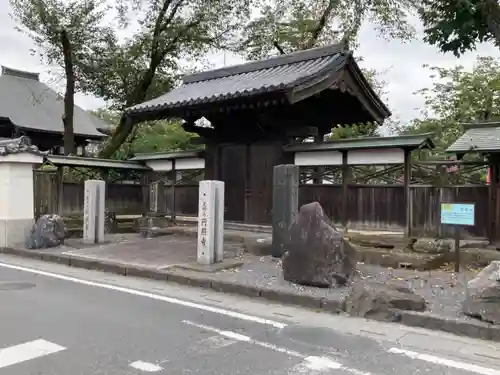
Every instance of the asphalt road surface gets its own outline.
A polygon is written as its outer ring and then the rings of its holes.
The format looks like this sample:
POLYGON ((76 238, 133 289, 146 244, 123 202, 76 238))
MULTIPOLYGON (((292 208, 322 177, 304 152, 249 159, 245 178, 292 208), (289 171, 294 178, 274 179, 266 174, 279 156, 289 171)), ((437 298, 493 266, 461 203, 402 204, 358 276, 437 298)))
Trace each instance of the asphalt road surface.
POLYGON ((0 255, 0 375, 76 375, 80 374, 133 375, 147 374, 262 375, 330 374, 343 375, 387 375, 440 374, 463 375, 469 374, 500 375, 500 344, 412 328, 326 314, 309 310, 165 283, 119 276, 0 255))

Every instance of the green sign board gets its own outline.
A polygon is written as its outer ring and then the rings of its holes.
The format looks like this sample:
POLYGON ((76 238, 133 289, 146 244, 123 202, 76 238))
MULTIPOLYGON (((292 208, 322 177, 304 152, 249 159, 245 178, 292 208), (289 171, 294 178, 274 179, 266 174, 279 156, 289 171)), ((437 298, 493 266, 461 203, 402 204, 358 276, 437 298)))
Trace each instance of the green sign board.
POLYGON ((475 204, 451 203, 441 203, 441 224, 471 226, 475 225, 475 204))

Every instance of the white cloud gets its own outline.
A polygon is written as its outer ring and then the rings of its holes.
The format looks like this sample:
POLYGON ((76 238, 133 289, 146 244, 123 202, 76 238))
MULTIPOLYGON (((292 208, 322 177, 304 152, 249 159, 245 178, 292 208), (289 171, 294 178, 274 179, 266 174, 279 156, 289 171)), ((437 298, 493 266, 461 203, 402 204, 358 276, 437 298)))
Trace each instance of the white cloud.
MULTIPOLYGON (((402 43, 396 40, 388 41, 379 37, 369 25, 362 28, 359 39, 360 47, 356 54, 363 57, 362 66, 384 72, 382 77, 388 84, 386 101, 394 116, 406 122, 417 116, 423 105, 422 99, 412 93, 430 85, 429 70, 422 67, 423 64, 451 67, 459 63, 471 69, 477 55, 488 55, 500 57, 500 51, 494 46, 487 44, 481 45, 477 51, 467 53, 458 60, 451 54, 442 54, 434 47, 425 44, 422 40, 422 27, 415 18, 415 24, 420 37, 410 43, 402 43)), ((39 56, 33 56, 31 50, 35 47, 27 35, 22 34, 15 30, 15 24, 7 12, 0 12, 0 64, 19 69, 42 73, 41 78, 60 92, 64 86, 59 82, 55 82, 50 75, 51 68, 40 64, 39 56)), ((232 55, 219 53, 207 57, 215 68, 242 62, 241 58, 232 55)), ((85 109, 96 109, 104 104, 102 100, 89 96, 77 94, 75 100, 78 105, 85 109)), ((0 0, 0 8, 9 9, 8 0, 0 0)))
POLYGON ((387 103, 393 114, 404 122, 419 116, 419 111, 424 105, 422 98, 412 94, 418 90, 430 86, 432 82, 429 76, 430 72, 428 68, 423 68, 423 64, 448 68, 461 64, 467 69, 471 69, 478 55, 484 55, 500 57, 500 51, 492 45, 488 44, 479 45, 477 51, 465 53, 459 60, 451 53, 443 54, 438 49, 423 42, 423 28, 418 20, 414 19, 414 24, 417 29, 418 38, 410 43, 404 43, 395 40, 391 41, 384 40, 374 34, 372 29, 368 26, 361 29, 359 55, 363 56, 364 60, 360 65, 386 72, 381 76, 388 85, 387 103))

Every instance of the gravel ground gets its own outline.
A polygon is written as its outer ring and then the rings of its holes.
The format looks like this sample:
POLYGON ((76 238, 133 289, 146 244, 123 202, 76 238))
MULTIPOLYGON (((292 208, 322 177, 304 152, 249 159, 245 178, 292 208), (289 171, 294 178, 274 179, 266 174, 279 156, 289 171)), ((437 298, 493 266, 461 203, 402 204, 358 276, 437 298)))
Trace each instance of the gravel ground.
MULTIPOLYGON (((462 271, 458 274, 447 270, 439 270, 422 272, 402 269, 391 269, 373 265, 358 263, 358 277, 362 279, 408 287, 425 298, 428 303, 430 313, 452 317, 460 316, 469 319, 461 314, 461 304, 465 297, 465 288, 468 280, 474 277, 477 271, 467 270, 462 271)), ((348 287, 336 288, 331 289, 323 288, 308 287, 290 283, 284 280, 280 260, 268 256, 258 257, 247 253, 243 254, 240 243, 232 243, 225 247, 225 257, 240 259, 246 263, 240 269, 226 270, 210 274, 210 278, 276 290, 336 299, 341 299, 348 291, 348 287)), ((105 236, 107 244, 118 244, 138 241, 137 234, 114 234, 105 236)), ((57 249, 61 252, 90 247, 82 243, 81 239, 68 239, 66 244, 57 249)), ((180 271, 189 274, 194 272, 186 271, 180 271)), ((46 251, 54 252, 53 248, 46 251)))
MULTIPOLYGON (((422 272, 410 270, 390 269, 378 266, 359 263, 358 268, 360 278, 378 282, 389 283, 396 285, 409 287, 428 301, 430 313, 452 317, 463 316, 460 312, 460 306, 465 297, 465 288, 467 281, 474 277, 475 272, 466 270, 458 274, 445 270, 439 270, 422 272)), ((222 280, 233 281, 239 283, 277 290, 292 291, 305 294, 331 298, 342 298, 348 291, 347 287, 331 289, 300 286, 284 281, 282 273, 281 262, 271 257, 249 257, 244 266, 237 270, 228 270, 219 272, 211 276, 222 280)))

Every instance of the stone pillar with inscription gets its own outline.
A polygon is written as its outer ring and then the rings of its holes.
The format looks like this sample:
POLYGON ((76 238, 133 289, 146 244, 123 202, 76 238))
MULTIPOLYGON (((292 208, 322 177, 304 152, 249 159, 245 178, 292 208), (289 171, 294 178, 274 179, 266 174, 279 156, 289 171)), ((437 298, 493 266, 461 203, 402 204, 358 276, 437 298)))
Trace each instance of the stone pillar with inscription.
POLYGON ((272 253, 273 257, 281 257, 283 254, 283 246, 288 233, 288 229, 294 220, 298 212, 298 200, 299 178, 299 167, 295 165, 278 165, 273 168, 273 200, 272 223, 272 253))
POLYGON ((166 196, 165 187, 165 181, 157 181, 150 184, 150 213, 156 214, 160 213, 164 213, 165 209, 165 194, 166 196))
POLYGON ((101 180, 86 180, 84 186, 84 208, 83 231, 83 239, 84 243, 102 243, 104 240, 105 214, 105 182, 101 180))
POLYGON ((215 262, 223 262, 224 236, 224 196, 225 192, 224 190, 225 186, 223 181, 212 181, 215 185, 215 205, 214 230, 215 252, 214 254, 215 262))
POLYGON ((224 205, 224 183, 220 181, 205 180, 200 182, 199 187, 198 235, 197 252, 197 261, 201 264, 209 265, 223 260, 223 237, 224 205))
POLYGON ((165 184, 163 180, 159 180, 150 184, 149 195, 149 205, 148 226, 148 231, 150 235, 152 230, 155 225, 155 218, 164 215, 165 207, 165 199, 166 195, 165 188, 165 184))

